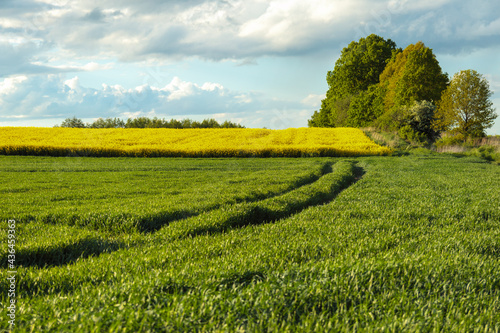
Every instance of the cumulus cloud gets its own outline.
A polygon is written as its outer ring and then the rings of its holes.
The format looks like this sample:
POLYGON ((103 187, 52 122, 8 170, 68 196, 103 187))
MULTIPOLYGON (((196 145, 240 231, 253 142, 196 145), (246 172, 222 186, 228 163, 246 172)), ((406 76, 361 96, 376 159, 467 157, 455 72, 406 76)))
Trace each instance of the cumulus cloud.
POLYGON ((317 108, 321 106, 321 104, 322 100, 326 98, 326 94, 321 95, 313 94, 309 94, 307 97, 302 100, 302 102, 305 106, 309 106, 313 108, 317 108))
POLYGON ((489 74, 485 75, 485 77, 488 81, 490 86, 490 90, 495 93, 500 93, 500 75, 496 75, 489 74))
POLYGON ((364 0, 274 0, 270 1, 254 0, 226 0, 157 1, 107 0, 100 1, 98 8, 93 0, 72 1, 56 0, 49 1, 17 0, 12 7, 0 5, 0 28, 13 36, 22 36, 28 41, 36 39, 60 49, 60 52, 79 57, 90 56, 97 54, 129 61, 145 60, 154 57, 197 57, 214 60, 229 59, 249 59, 269 55, 293 55, 335 48, 344 43, 374 33, 407 43, 416 42, 415 38, 430 39, 436 46, 451 51, 461 51, 470 47, 485 47, 491 44, 500 44, 500 8, 494 0, 479 0, 474 2, 442 0, 412 2, 405 0, 374 1, 364 0), (487 42, 477 42, 485 38, 487 42))
POLYGON ((288 119, 293 112, 303 111, 304 105, 299 102, 293 102, 270 99, 260 94, 254 93, 243 94, 224 88, 221 84, 210 82, 200 84, 184 81, 177 77, 163 87, 156 87, 145 84, 131 89, 118 85, 111 85, 103 84, 101 89, 93 89, 82 86, 78 77, 66 78, 60 75, 40 76, 19 76, 7 78, 0 82, 0 122, 15 119, 26 119, 63 118, 75 116, 81 118, 116 117, 127 118, 133 116, 151 116, 180 118, 195 116, 212 117, 219 114, 230 115, 234 114, 237 119, 253 119, 255 114, 268 115, 272 119, 288 119))

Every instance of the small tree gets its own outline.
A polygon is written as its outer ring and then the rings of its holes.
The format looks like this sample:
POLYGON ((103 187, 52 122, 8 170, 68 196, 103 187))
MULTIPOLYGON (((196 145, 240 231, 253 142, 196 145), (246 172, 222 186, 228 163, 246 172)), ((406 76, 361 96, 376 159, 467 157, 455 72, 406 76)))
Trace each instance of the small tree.
POLYGON ((213 118, 211 119, 204 119, 200 124, 200 128, 219 128, 220 126, 218 122, 214 119, 213 118))
POLYGON ((85 128, 86 126, 84 122, 80 119, 76 118, 76 116, 72 117, 74 118, 67 118, 61 123, 60 127, 75 128, 85 128))
POLYGON ((493 104, 490 99, 492 93, 489 88, 489 83, 482 75, 473 70, 464 70, 454 75, 453 79, 448 87, 443 93, 438 108, 434 122, 434 128, 439 131, 449 131, 465 138, 470 137, 480 137, 485 136, 485 129, 490 128, 497 117, 493 104))
POLYGON ((152 118, 154 119, 151 119, 147 126, 149 128, 164 128, 168 126, 168 121, 165 121, 165 119, 160 119, 156 117, 152 118))
POLYGON ((135 118, 129 118, 126 123, 125 126, 125 128, 147 128, 151 127, 152 120, 150 118, 144 117, 139 117, 135 118))
POLYGON ((88 126, 88 127, 93 128, 123 128, 126 126, 125 125, 124 121, 118 118, 108 118, 104 119, 102 118, 98 118, 98 119, 88 126))
POLYGON ((190 128, 194 127, 192 125, 193 121, 189 119, 183 119, 181 122, 182 129, 183 128, 190 128))
POLYGON ((225 120, 220 126, 222 128, 245 128, 245 127, 237 123, 234 123, 230 121, 225 120))
POLYGON ((182 124, 181 122, 177 120, 172 118, 169 123, 169 128, 175 128, 179 129, 182 128, 182 124))
POLYGON ((414 141, 427 141, 432 142, 438 137, 438 133, 433 126, 433 121, 435 113, 436 107, 434 104, 428 101, 415 101, 413 105, 405 110, 405 118, 402 125, 403 125, 400 130, 400 134, 405 134, 403 136, 414 141))

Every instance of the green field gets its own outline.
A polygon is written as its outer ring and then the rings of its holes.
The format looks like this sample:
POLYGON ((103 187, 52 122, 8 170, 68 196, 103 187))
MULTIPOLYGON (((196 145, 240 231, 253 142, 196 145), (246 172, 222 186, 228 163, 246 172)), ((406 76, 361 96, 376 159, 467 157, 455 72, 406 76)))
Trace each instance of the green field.
MULTIPOLYGON (((17 331, 105 332, 192 331, 309 332, 339 331, 398 332, 500 332, 500 167, 475 157, 460 157, 415 150, 407 156, 346 158, 268 159, 211 159, 44 157, 0 156, 0 197, 3 238, 7 239, 7 220, 16 218, 16 327, 17 331)), ((7 242, 2 242, 0 253, 3 262, 0 282, 2 309, 7 307, 7 242)), ((0 329, 9 329, 7 314, 2 311, 0 329)))

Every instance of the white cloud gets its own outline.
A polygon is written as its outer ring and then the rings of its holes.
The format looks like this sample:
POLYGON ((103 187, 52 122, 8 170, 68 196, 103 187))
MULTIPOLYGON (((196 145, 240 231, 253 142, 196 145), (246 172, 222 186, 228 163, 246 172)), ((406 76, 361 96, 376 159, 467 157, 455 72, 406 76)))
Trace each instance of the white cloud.
MULTIPOLYGON (((125 61, 141 61, 154 58, 181 58, 194 56, 211 60, 234 59, 244 60, 269 55, 293 55, 326 50, 337 49, 339 45, 372 33, 382 34, 386 38, 412 43, 422 36, 452 50, 478 46, 477 36, 490 36, 490 43, 500 44, 499 8, 494 0, 481 0, 474 2, 443 0, 408 1, 404 0, 377 1, 361 0, 274 0, 270 1, 252 0, 231 0, 225 1, 207 0, 165 1, 102 0, 97 6, 94 0, 34 2, 30 0, 18 0, 15 10, 11 8, 3 14, 0 10, 0 31, 3 39, 20 43, 37 43, 55 49, 66 59, 88 59, 98 55, 105 58, 118 58, 125 61)), ((96 64, 81 68, 84 70, 97 70, 96 64)), ((47 49, 40 49, 36 54, 45 53, 47 49)), ((28 56, 27 62, 37 61, 28 56)))
POLYGON ((263 37, 277 43, 292 43, 295 37, 302 37, 306 35, 312 36, 312 29, 319 28, 321 24, 336 23, 344 20, 343 17, 349 17, 356 14, 357 1, 351 1, 341 0, 335 1, 315 0, 306 2, 301 0, 276 0, 270 2, 269 6, 266 11, 262 15, 243 24, 240 29, 239 36, 244 37, 263 37))
POLYGON ((278 120, 288 119, 290 114, 305 107, 299 102, 294 102, 270 99, 260 94, 250 93, 233 92, 225 88, 221 84, 210 82, 200 84, 184 81, 176 77, 168 84, 162 88, 147 85, 143 85, 130 89, 126 89, 119 85, 111 85, 103 84, 100 89, 87 88, 81 85, 78 76, 67 79, 60 75, 52 75, 44 76, 39 76, 7 78, 0 82, 0 122, 14 121, 13 115, 23 115, 22 119, 27 120, 50 118, 63 118, 75 116, 84 119, 103 117, 119 117, 124 118, 141 116, 176 117, 184 117, 191 116, 208 118, 214 115, 238 115, 234 119, 230 117, 230 121, 252 119, 257 112, 270 114, 275 124, 280 124, 278 120))
POLYGON ((314 94, 309 94, 307 97, 302 100, 302 103, 307 106, 314 107, 312 108, 317 108, 321 106, 321 104, 322 100, 326 98, 326 95, 324 94, 320 95, 314 94))
POLYGON ((94 62, 90 62, 86 64, 82 66, 81 65, 81 70, 86 71, 92 71, 105 70, 110 69, 114 67, 114 63, 101 64, 94 62))
POLYGON ((20 84, 28 79, 27 77, 23 75, 24 76, 19 76, 7 78, 0 82, 0 95, 12 95, 17 89, 18 85, 20 85, 20 84))
POLYGON ((471 25, 470 23, 465 25, 459 29, 460 33, 465 37, 469 39, 479 38, 487 36, 496 36, 498 37, 500 29, 500 18, 490 22, 475 22, 471 25))
POLYGON ((79 79, 76 75, 74 78, 64 81, 64 84, 70 88, 72 90, 77 90, 79 87, 79 79))
POLYGON ((201 86, 195 83, 182 81, 179 77, 174 77, 171 82, 164 87, 158 90, 169 93, 167 97, 168 101, 179 100, 189 96, 198 95, 203 92, 212 92, 217 93, 221 96, 225 95, 224 94, 224 88, 221 84, 209 82, 205 82, 201 86))
POLYGON ((244 94, 239 95, 235 96, 235 98, 238 102, 239 103, 245 103, 247 104, 252 102, 252 98, 248 95, 244 94))
POLYGON ((216 83, 206 82, 201 87, 202 90, 209 91, 213 91, 218 90, 223 91, 224 87, 220 84, 216 83))
POLYGON ((183 82, 179 77, 174 77, 172 81, 167 85, 160 90, 171 93, 167 96, 168 101, 177 100, 194 94, 194 90, 195 86, 192 82, 183 82))
POLYGON ((484 76, 487 80, 489 82, 490 90, 495 93, 499 93, 500 96, 500 74, 495 75, 491 74, 485 74, 484 76))

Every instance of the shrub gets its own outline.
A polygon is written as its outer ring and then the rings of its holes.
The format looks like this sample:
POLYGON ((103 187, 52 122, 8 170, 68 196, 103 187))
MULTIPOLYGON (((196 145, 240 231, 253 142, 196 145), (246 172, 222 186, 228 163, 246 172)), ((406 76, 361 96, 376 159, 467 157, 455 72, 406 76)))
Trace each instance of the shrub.
POLYGON ((426 142, 426 136, 421 133, 415 131, 410 125, 406 125, 406 126, 401 127, 398 132, 401 138, 413 142, 411 143, 422 144, 426 142))
POLYGON ((452 136, 444 136, 435 142, 435 145, 438 147, 448 146, 463 145, 464 141, 464 137, 461 135, 456 135, 452 136))

